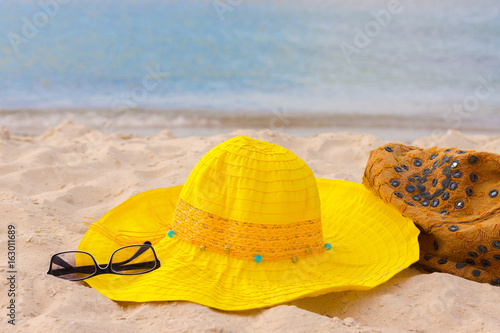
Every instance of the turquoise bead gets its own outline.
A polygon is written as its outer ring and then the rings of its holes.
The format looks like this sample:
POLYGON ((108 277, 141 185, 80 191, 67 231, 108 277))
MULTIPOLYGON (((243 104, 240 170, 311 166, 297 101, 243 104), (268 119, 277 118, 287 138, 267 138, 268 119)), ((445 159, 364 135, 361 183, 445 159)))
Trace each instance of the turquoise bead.
POLYGON ((328 251, 332 249, 332 245, 329 243, 325 243, 324 247, 326 251, 327 250, 328 251))
POLYGON ((169 230, 167 233, 167 236, 171 238, 174 237, 175 233, 173 230, 169 230))
POLYGON ((262 256, 260 255, 255 255, 254 260, 256 263, 260 263, 262 260, 262 256))

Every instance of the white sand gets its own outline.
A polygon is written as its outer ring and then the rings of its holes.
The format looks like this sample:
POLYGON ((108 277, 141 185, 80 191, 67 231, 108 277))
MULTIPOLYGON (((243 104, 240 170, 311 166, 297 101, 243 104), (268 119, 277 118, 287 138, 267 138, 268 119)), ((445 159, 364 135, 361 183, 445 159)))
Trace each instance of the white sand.
MULTIPOLYGON (((7 227, 10 223, 16 227, 17 275, 16 298, 16 326, 7 325, 8 286, 7 259, 4 254, 0 263, 2 275, 1 303, 2 331, 37 332, 136 332, 140 331, 161 332, 325 332, 500 332, 500 288, 474 282, 441 273, 425 274, 409 268, 386 283, 370 291, 333 293, 319 297, 303 299, 269 309, 229 313, 186 302, 167 302, 139 304, 113 302, 81 282, 68 282, 46 275, 50 254, 64 250, 75 249, 87 229, 82 222, 87 217, 99 218, 106 212, 131 196, 145 190, 182 184, 201 156, 217 144, 235 135, 247 135, 284 146, 306 161, 317 177, 343 179, 360 182, 369 151, 385 143, 374 136, 363 134, 331 133, 305 138, 298 138, 266 130, 260 131, 247 130, 203 138, 176 138, 167 131, 152 137, 141 138, 131 135, 113 134, 105 135, 71 123, 65 123, 37 137, 13 135, 0 127, 0 245, 3 254, 7 246, 7 227)), ((411 144, 427 147, 434 145, 500 153, 500 137, 466 136, 458 132, 449 132, 443 136, 418 139, 411 144)))

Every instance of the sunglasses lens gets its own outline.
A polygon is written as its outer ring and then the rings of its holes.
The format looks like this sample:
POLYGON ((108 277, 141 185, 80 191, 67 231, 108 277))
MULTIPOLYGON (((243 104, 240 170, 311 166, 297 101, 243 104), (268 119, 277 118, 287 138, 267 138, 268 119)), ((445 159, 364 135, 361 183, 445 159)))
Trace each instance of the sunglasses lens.
POLYGON ((64 252, 56 255, 52 257, 51 266, 51 274, 59 278, 67 280, 77 280, 86 278, 94 274, 97 269, 94 262, 93 258, 89 254, 85 253, 77 252, 64 252))
POLYGON ((156 267, 156 259, 152 248, 147 245, 138 245, 136 246, 131 246, 120 249, 113 254, 111 261, 111 268, 113 272, 121 274, 139 274, 148 272, 154 270, 156 267))

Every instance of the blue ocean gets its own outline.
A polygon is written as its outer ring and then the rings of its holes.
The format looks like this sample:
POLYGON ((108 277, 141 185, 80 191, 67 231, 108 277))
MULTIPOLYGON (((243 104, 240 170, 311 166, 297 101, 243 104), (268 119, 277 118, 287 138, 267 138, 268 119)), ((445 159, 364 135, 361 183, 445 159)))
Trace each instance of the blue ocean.
POLYGON ((495 132, 500 132, 500 0, 386 1, 319 0, 299 1, 216 0, 156 1, 51 0, 23 1, 6 0, 0 2, 0 126, 21 132, 39 132, 67 118, 98 129, 111 120, 115 129, 139 130, 147 127, 150 131, 180 127, 266 127, 277 118, 282 126, 309 128, 348 128, 361 127, 434 128, 495 132))

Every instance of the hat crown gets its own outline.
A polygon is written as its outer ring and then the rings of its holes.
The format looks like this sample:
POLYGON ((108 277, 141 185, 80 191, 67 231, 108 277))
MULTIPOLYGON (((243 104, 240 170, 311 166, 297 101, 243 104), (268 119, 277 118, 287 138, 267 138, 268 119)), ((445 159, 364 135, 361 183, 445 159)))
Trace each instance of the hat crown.
POLYGON ((180 198, 196 208, 223 218, 245 222, 265 224, 284 224, 320 218, 320 202, 314 174, 306 164, 292 152, 280 146, 247 137, 236 137, 220 144, 208 152, 199 162, 192 171, 181 192, 180 198))
POLYGON ((180 238, 199 245, 207 249, 245 259, 253 259, 255 255, 261 255, 264 260, 280 260, 285 258, 299 257, 323 250, 320 199, 314 174, 307 164, 290 151, 280 146, 246 137, 235 137, 216 146, 203 157, 192 171, 181 192, 172 223, 172 228, 180 238))

